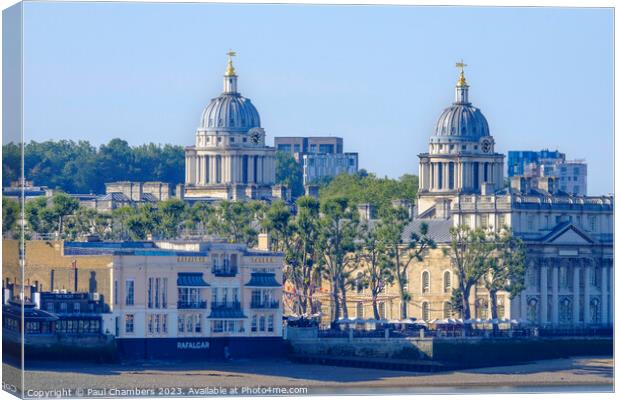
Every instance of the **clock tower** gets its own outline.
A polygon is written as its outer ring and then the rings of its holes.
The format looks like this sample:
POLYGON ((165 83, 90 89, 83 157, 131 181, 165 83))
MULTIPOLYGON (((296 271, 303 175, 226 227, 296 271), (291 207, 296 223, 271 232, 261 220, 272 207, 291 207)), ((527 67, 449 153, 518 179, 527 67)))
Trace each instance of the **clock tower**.
POLYGON ((488 122, 479 109, 473 106, 469 100, 469 87, 464 74, 464 69, 467 65, 461 61, 455 65, 461 70, 456 86, 454 103, 443 111, 437 122, 434 133, 429 139, 429 151, 419 155, 418 217, 443 218, 448 217, 451 201, 460 194, 478 194, 489 195, 502 188, 504 179, 504 155, 494 152, 495 141, 489 130, 488 122))
POLYGON ((223 82, 223 92, 211 101, 203 111, 200 125, 197 130, 195 145, 186 148, 185 198, 197 200, 222 199, 232 200, 255 199, 267 199, 273 197, 275 181, 275 149, 265 145, 265 130, 261 127, 259 113, 249 99, 244 97, 238 92, 237 83, 238 78, 232 60, 236 53, 230 50, 223 82))

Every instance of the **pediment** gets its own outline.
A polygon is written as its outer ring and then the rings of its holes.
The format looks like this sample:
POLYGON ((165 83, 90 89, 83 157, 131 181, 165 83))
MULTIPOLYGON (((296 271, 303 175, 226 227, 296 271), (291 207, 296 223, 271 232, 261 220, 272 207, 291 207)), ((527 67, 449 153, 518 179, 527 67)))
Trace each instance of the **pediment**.
POLYGON ((585 245, 595 243, 595 241, 586 233, 582 230, 571 224, 554 231, 549 235, 545 238, 544 242, 548 243, 559 244, 585 245))

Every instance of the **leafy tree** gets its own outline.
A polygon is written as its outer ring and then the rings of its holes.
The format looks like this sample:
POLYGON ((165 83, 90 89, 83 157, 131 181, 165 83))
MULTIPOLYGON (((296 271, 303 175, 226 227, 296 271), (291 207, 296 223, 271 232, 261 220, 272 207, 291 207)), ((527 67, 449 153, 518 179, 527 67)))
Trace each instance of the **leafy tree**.
MULTIPOLYGON (((298 209, 295 219, 289 227, 285 229, 284 233, 295 232, 294 241, 288 243, 285 254, 287 279, 294 284, 297 297, 296 303, 300 314, 305 314, 308 310, 313 311, 313 295, 320 279, 319 246, 319 240, 321 229, 319 214, 320 206, 317 200, 308 196, 301 196, 296 202, 298 209)), ((280 221, 282 226, 284 221, 280 221)))
POLYGON ((357 257, 363 263, 362 278, 362 282, 354 281, 356 285, 362 285, 369 288, 371 293, 373 313, 375 319, 380 319, 377 303, 377 298, 379 294, 387 285, 392 283, 394 279, 393 271, 390 267, 390 263, 385 254, 385 244, 376 228, 367 224, 360 224, 360 230, 359 234, 361 243, 358 249, 357 257))
MULTIPOLYGON (((498 319, 497 304, 497 291, 508 291, 511 299, 518 295, 525 287, 525 275, 526 271, 525 258, 525 247, 521 239, 513 236, 510 230, 504 229, 499 233, 492 233, 489 238, 496 245, 493 254, 487 259, 487 270, 483 277, 485 286, 489 292, 491 303, 491 313, 492 319, 498 319)), ((497 331, 497 323, 492 327, 497 331)))
POLYGON ((461 318, 463 314, 463 298, 461 290, 457 288, 453 288, 451 293, 450 306, 453 312, 457 313, 461 318))
POLYGON ((428 234, 428 225, 424 223, 420 224, 419 233, 411 232, 408 238, 403 239, 405 228, 408 223, 408 211, 401 207, 393 207, 384 211, 380 221, 379 233, 385 244, 386 253, 391 261, 391 267, 398 285, 401 302, 401 319, 407 318, 407 305, 410 299, 410 295, 406 289, 408 282, 408 268, 413 260, 420 262, 423 260, 427 250, 436 248, 436 244, 428 234))
POLYGON ((157 206, 158 208, 159 219, 157 229, 163 239, 171 239, 177 237, 179 232, 179 228, 184 218, 187 211, 187 205, 181 200, 174 198, 173 198, 159 202, 157 206))
POLYGON ((58 228, 57 232, 59 237, 61 237, 63 232, 64 225, 64 221, 67 216, 71 215, 78 210, 79 206, 79 202, 77 199, 70 196, 64 193, 58 193, 53 195, 51 201, 51 210, 53 214, 57 216, 58 220, 58 228))
POLYGON ((216 207, 209 223, 210 231, 226 239, 232 243, 245 243, 251 247, 255 245, 257 241, 257 232, 253 226, 252 213, 245 203, 241 202, 222 201, 216 207))
POLYGON ((287 186, 291 192, 292 197, 295 198, 304 194, 303 179, 303 173, 299 164, 290 153, 279 151, 276 154, 276 182, 287 186))
POLYGON ((20 210, 19 203, 12 199, 7 198, 3 198, 2 203, 2 230, 3 234, 14 231, 17 221, 19 217, 20 210))
POLYGON ((451 239, 449 246, 444 249, 444 253, 450 257, 455 274, 457 275, 459 287, 458 288, 461 293, 462 311, 462 315, 464 319, 471 319, 471 313, 469 301, 471 288, 476 284, 488 270, 488 261, 495 248, 495 244, 491 241, 487 240, 487 235, 485 231, 481 229, 471 230, 467 225, 460 225, 450 229, 451 239))
POLYGON ((348 318, 346 294, 346 284, 349 278, 351 264, 355 261, 350 255, 355 249, 355 240, 357 236, 358 218, 357 212, 352 210, 347 199, 342 197, 329 200, 321 204, 321 216, 320 220, 321 230, 321 245, 322 259, 326 267, 325 273, 331 284, 333 306, 332 310, 332 324, 340 317, 340 308, 342 307, 343 317, 348 318))
POLYGON ((184 225, 191 229, 197 229, 203 233, 206 233, 209 221, 210 218, 213 212, 213 207, 209 203, 205 202, 196 202, 188 209, 186 215, 184 225))
POLYGON ((365 203, 369 203, 375 205, 380 213, 384 210, 392 207, 391 200, 404 199, 414 203, 417 193, 417 176, 409 175, 403 175, 400 179, 380 178, 363 170, 355 174, 351 175, 347 174, 342 174, 335 177, 325 186, 320 188, 320 198, 321 202, 335 198, 343 197, 347 199, 351 205, 355 205, 365 203))

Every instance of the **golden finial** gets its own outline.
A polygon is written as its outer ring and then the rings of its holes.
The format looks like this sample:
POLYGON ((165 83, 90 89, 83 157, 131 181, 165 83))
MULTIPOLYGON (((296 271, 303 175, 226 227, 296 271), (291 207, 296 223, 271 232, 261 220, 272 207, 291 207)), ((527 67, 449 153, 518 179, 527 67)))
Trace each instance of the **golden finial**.
POLYGON ((236 52, 231 50, 228 50, 230 51, 226 53, 228 57, 227 69, 226 70, 225 76, 234 76, 235 74, 235 70, 232 61, 232 57, 236 56, 236 52))
POLYGON ((466 86, 467 84, 464 74, 464 67, 469 66, 462 61, 462 58, 461 61, 456 63, 456 67, 459 68, 460 68, 460 76, 458 81, 457 84, 458 87, 466 86))

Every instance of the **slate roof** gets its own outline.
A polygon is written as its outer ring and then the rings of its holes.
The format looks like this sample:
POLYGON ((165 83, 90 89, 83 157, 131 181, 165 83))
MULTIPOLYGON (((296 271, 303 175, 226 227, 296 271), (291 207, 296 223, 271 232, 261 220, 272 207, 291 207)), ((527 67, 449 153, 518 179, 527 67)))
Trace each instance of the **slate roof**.
POLYGON ((182 273, 178 273, 177 280, 177 286, 182 287, 206 287, 211 286, 206 282, 205 282, 203 278, 203 274, 199 272, 197 273, 186 273, 180 272, 182 273))
POLYGON ((210 319, 244 319, 248 317, 244 315, 242 310, 237 308, 215 308, 217 309, 212 309, 211 314, 207 317, 210 319))
POLYGON ((275 273, 263 272, 252 272, 250 281, 244 286, 249 287, 281 287, 281 284, 276 281, 275 277, 275 273))

